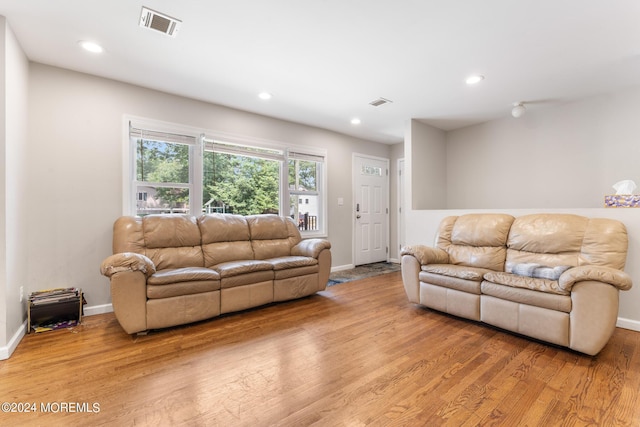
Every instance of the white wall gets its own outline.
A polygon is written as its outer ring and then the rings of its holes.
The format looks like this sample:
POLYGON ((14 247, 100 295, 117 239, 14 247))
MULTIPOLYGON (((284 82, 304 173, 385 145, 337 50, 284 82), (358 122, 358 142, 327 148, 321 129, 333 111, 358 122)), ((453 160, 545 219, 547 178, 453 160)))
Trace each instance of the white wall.
MULTIPOLYGON (((0 167, 3 173, 0 174, 0 242, 6 242, 6 167, 7 135, 7 117, 8 105, 6 89, 7 89, 7 64, 6 51, 8 28, 5 18, 0 16, 0 99, 5 100, 0 105, 0 167)), ((7 278, 6 244, 0 246, 0 301, 7 301, 9 289, 9 284, 7 278)), ((0 346, 7 352, 6 348, 8 332, 7 315, 7 303, 0 303, 0 346)))
MULTIPOLYGON (((629 236, 629 250, 625 269, 632 277, 635 286, 629 291, 621 292, 619 326, 640 331, 640 209, 604 208, 604 195, 613 193, 612 184, 621 179, 632 179, 640 185, 640 122, 636 116, 640 106, 640 86, 623 92, 595 97, 572 104, 530 108, 527 115, 517 120, 510 117, 446 133, 447 154, 440 159, 446 163, 447 210, 420 210, 407 208, 407 244, 424 243, 432 245, 439 222, 446 216, 478 211, 505 212, 516 216, 537 212, 565 212, 591 217, 606 217, 620 220, 626 225, 629 236)), ((414 167, 424 159, 414 157, 411 161, 414 167)), ((438 191, 426 185, 423 191, 438 191)), ((413 144, 419 143, 414 137, 413 144)))
POLYGON ((26 182, 28 178, 26 153, 27 141, 27 104, 28 82, 28 61, 13 33, 3 17, 0 18, 0 98, 4 101, 0 107, 0 167, 3 172, 0 176, 0 242, 4 243, 0 248, 0 359, 7 358, 15 348, 25 331, 22 325, 26 315, 26 300, 20 303, 20 287, 26 285, 26 273, 29 267, 26 247, 27 221, 25 216, 26 196, 26 182))
POLYGON ((31 62, 29 93, 29 176, 27 185, 29 234, 27 243, 30 266, 26 280, 30 291, 53 286, 77 286, 85 290, 88 306, 95 307, 110 303, 109 281, 98 273, 101 260, 111 253, 112 225, 115 219, 122 214, 122 178, 123 114, 176 123, 187 126, 299 145, 319 146, 327 149, 329 239, 332 244, 333 266, 352 265, 352 197, 350 185, 343 185, 351 182, 351 161, 353 152, 389 158, 390 146, 362 140, 320 129, 270 118, 109 80, 31 62), (337 198, 344 198, 344 206, 338 206, 337 198))

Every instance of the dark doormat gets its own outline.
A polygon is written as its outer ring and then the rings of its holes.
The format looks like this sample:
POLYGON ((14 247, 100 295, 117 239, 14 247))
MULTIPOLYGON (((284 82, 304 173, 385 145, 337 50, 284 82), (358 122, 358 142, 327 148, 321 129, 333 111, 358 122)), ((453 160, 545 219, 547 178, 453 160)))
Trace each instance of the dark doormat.
POLYGON ((352 269, 344 270, 331 273, 327 285, 330 286, 351 281, 358 280, 383 274, 399 271, 402 267, 398 264, 387 262, 378 262, 380 263, 375 263, 358 266, 352 269))

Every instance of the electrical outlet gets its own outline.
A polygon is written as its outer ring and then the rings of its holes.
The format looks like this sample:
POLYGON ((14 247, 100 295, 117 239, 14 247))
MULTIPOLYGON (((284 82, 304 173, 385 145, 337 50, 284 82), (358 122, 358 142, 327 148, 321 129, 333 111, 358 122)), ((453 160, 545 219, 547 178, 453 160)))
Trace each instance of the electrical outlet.
POLYGON ((20 286, 19 291, 20 302, 23 302, 24 296, 24 287, 22 286, 20 286))

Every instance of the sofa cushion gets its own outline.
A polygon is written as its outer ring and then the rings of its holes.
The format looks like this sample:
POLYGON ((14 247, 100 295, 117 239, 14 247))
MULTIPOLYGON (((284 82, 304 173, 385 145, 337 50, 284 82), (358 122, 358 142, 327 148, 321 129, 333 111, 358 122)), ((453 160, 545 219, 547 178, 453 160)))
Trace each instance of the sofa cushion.
POLYGON ((508 266, 520 263, 536 263, 549 266, 567 265, 572 266, 595 265, 606 266, 622 270, 625 265, 628 241, 625 225, 616 220, 601 218, 588 218, 571 214, 533 214, 519 217, 513 222, 507 243, 507 266, 505 270, 509 272, 508 266))
POLYGON ((481 290, 483 295, 488 295, 497 298, 531 306, 540 307, 563 312, 570 313, 572 308, 572 301, 570 296, 536 291, 528 289, 508 286, 487 281, 483 281, 481 285, 481 290))
POLYGON ((421 270, 424 271, 435 274, 453 277, 467 280, 471 280, 481 282, 485 274, 491 272, 492 270, 483 268, 479 268, 466 266, 449 264, 430 264, 421 266, 421 270))
POLYGON ((198 217, 198 223, 202 236, 202 248, 205 267, 212 268, 217 265, 231 261, 240 260, 250 260, 255 259, 251 245, 248 225, 245 217, 239 215, 225 214, 209 214, 198 217))
POLYGON ((142 218, 142 228, 146 250, 144 254, 154 262, 157 270, 185 267, 203 267, 204 265, 201 243, 200 231, 195 218, 188 215, 149 215, 142 218))
POLYGON ((505 246, 511 225, 514 220, 513 216, 505 214, 467 214, 458 217, 451 231, 451 243, 455 245, 460 245, 482 247, 498 247, 505 246))
POLYGON ((149 215, 144 217, 142 221, 143 225, 145 245, 148 248, 182 247, 187 246, 199 246, 201 243, 200 231, 195 217, 188 215, 149 215))
POLYGON ((260 260, 242 260, 238 261, 232 261, 216 265, 214 268, 220 275, 222 279, 235 276, 262 271, 272 271, 273 267, 271 263, 260 260))
POLYGON ((113 227, 113 237, 112 248, 113 254, 131 252, 142 254, 145 254, 145 248, 144 235, 141 217, 123 216, 115 220, 113 227))
POLYGON ((272 264, 274 269, 274 280, 281 280, 294 277, 298 277, 310 274, 314 274, 319 271, 318 260, 310 257, 296 256, 288 256, 265 260, 272 264))
POLYGON ((240 215, 228 214, 208 214, 202 215, 198 218, 198 223, 202 236, 202 242, 205 244, 218 242, 241 241, 248 241, 250 237, 248 225, 245 217, 240 215))
POLYGON ((204 265, 208 268, 215 268, 215 266, 228 262, 239 260, 253 260, 253 253, 250 241, 231 241, 229 242, 222 242, 206 244, 203 244, 204 265))
POLYGON ((261 260, 291 255, 291 248, 300 242, 300 236, 299 232, 290 218, 281 217, 276 215, 251 215, 246 217, 250 232, 251 243, 255 259, 261 260))
POLYGON ((421 282, 478 295, 481 293, 480 285, 485 274, 493 270, 458 265, 444 264, 423 265, 419 274, 419 279, 421 282))
POLYGON ((220 280, 216 280, 212 281, 197 281, 181 282, 172 284, 158 285, 147 285, 146 290, 148 299, 157 299, 196 294, 210 292, 219 290, 221 288, 221 284, 220 280))
POLYGON ((515 250, 537 253, 559 254, 572 252, 576 254, 581 250, 584 234, 589 220, 585 217, 571 214, 533 214, 521 216, 515 219, 512 225, 507 243, 508 247, 515 250))
POLYGON ((502 285, 519 288, 527 289, 560 295, 568 295, 571 293, 559 287, 558 281, 517 275, 515 274, 503 272, 489 272, 484 275, 484 279, 487 281, 502 285))
POLYGON ((186 267, 188 268, 168 269, 158 271, 149 277, 147 281, 148 285, 167 285, 181 282, 202 281, 220 281, 220 274, 216 271, 207 268, 199 267, 186 267))
POLYGON ((506 243, 514 217, 506 214, 467 214, 460 216, 454 216, 443 219, 438 232, 437 246, 448 253, 450 263, 499 271, 503 271, 506 255, 506 243))
POLYGON ((606 266, 623 271, 626 262, 628 245, 628 237, 625 225, 618 221, 610 219, 600 218, 590 218, 587 226, 582 244, 582 248, 578 260, 578 266, 589 265, 606 266))
POLYGON ((219 273, 211 269, 199 267, 189 267, 185 268, 162 270, 157 272, 148 278, 147 283, 147 297, 151 299, 169 298, 172 297, 208 292, 219 290, 221 286, 219 273))
POLYGON ((274 258, 265 260, 273 265, 273 269, 277 271, 280 270, 295 268, 300 267, 318 265, 318 260, 314 258, 309 257, 295 256, 286 256, 284 257, 274 258))
POLYGON ((480 284, 481 286, 481 281, 470 280, 449 276, 421 271, 419 274, 419 280, 421 284, 435 285, 442 288, 451 289, 477 295, 480 295, 481 291, 480 284))

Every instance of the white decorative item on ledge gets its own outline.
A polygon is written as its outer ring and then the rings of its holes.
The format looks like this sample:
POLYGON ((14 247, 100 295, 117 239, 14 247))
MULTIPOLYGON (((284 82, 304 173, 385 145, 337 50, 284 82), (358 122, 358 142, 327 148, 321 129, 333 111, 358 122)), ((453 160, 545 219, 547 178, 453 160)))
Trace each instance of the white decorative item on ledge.
POLYGON ((634 181, 630 180, 623 180, 614 184, 613 187, 616 191, 616 195, 605 195, 605 207, 633 207, 635 208, 640 207, 640 195, 634 195, 633 193, 637 187, 634 181))
POLYGON ((640 195, 605 195, 605 207, 624 208, 640 208, 640 195))
POLYGON ((637 187, 634 181, 630 180, 623 180, 616 183, 612 186, 616 191, 616 195, 632 195, 637 187))

